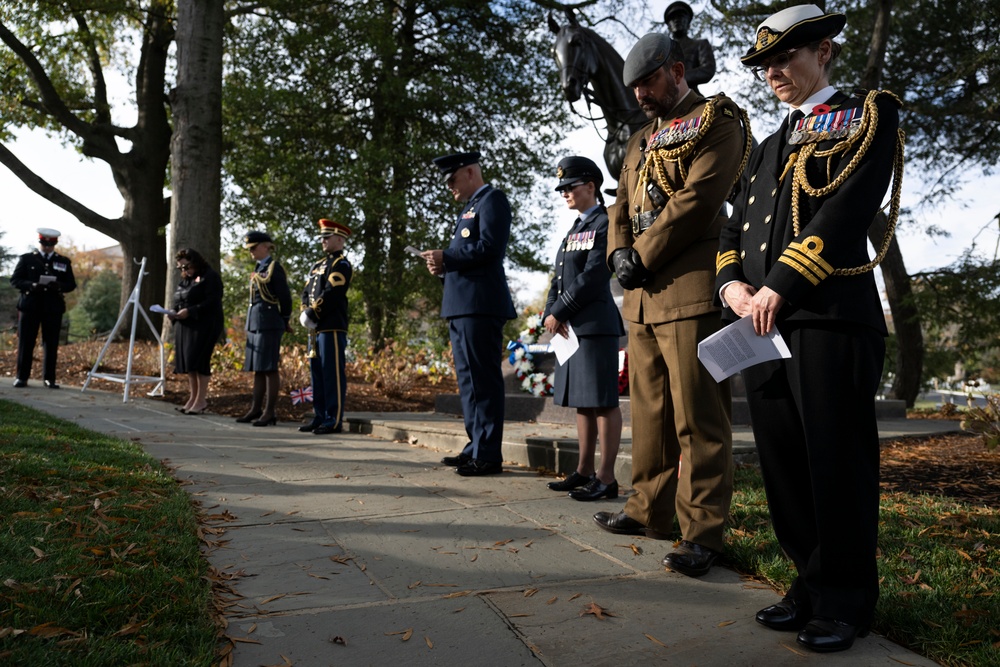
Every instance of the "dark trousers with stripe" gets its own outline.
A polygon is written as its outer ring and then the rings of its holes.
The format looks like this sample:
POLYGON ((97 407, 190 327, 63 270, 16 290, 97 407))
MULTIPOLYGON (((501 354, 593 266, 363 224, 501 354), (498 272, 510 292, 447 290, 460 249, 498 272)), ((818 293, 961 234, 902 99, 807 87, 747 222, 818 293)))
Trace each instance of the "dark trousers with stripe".
POLYGON ((41 328, 43 352, 42 376, 45 381, 56 382, 56 374, 57 353, 62 322, 62 313, 48 313, 32 311, 19 311, 18 328, 18 346, 16 368, 17 379, 27 381, 30 376, 35 346, 41 328))
POLYGON ((785 322, 778 327, 792 353, 790 359, 757 365, 743 371, 753 428, 773 524, 779 544, 796 566, 798 576, 786 596, 814 614, 865 627, 871 623, 878 594, 878 576, 876 558, 879 504, 879 444, 874 398, 881 377, 885 351, 884 338, 875 330, 860 324, 817 322, 785 322))
POLYGON ((314 425, 335 427, 342 426, 343 416, 343 407, 346 396, 346 366, 345 352, 347 339, 345 331, 329 331, 318 333, 316 337, 316 354, 310 361, 315 416, 314 425))
POLYGON ((504 384, 501 368, 503 319, 489 316, 468 316, 449 319, 449 331, 458 386, 462 403, 465 428, 469 442, 462 453, 485 462, 502 462, 501 444, 503 433, 504 409, 504 384))

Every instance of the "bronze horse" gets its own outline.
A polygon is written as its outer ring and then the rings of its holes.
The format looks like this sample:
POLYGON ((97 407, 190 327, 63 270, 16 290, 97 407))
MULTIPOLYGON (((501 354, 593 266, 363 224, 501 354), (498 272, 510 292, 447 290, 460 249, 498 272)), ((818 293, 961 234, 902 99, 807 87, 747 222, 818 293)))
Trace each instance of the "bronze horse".
POLYGON ((607 127, 607 136, 603 155, 610 174, 615 178, 620 175, 628 139, 648 120, 640 109, 632 91, 622 83, 624 60, 614 48, 593 30, 580 26, 572 10, 566 9, 568 23, 560 27, 550 12, 548 19, 549 28, 557 36, 552 50, 559 67, 563 92, 571 107, 583 95, 589 109, 591 104, 601 107, 607 127))

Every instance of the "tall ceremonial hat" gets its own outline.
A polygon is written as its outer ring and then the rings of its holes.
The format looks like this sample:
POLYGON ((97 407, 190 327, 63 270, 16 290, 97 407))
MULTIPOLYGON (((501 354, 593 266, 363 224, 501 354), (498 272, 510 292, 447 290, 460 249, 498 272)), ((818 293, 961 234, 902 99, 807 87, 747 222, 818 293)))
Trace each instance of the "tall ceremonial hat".
POLYGON ((477 151, 462 153, 457 153, 434 158, 432 161, 441 171, 445 181, 460 168, 474 164, 478 164, 481 154, 477 151))
POLYGON ((59 236, 61 236, 61 232, 51 228, 37 228, 37 232, 39 236, 39 242, 48 245, 56 245, 59 236))
POLYGON ((691 18, 693 18, 694 14, 693 10, 688 3, 679 0, 669 4, 666 8, 664 14, 664 21, 665 23, 669 22, 672 15, 679 13, 686 13, 691 18))
POLYGON ((623 82, 625 86, 631 88, 634 83, 646 77, 665 64, 669 58, 672 48, 672 40, 668 34, 655 32, 647 34, 640 38, 632 48, 625 61, 623 71, 623 82))
POLYGON ((272 238, 267 233, 259 231, 250 231, 244 236, 243 243, 243 247, 247 249, 251 249, 259 243, 273 243, 272 238))
POLYGON ((557 165, 556 175, 559 180, 555 188, 557 192, 581 182, 593 181, 598 188, 603 182, 603 174, 595 162, 585 157, 573 156, 564 158, 557 165))
POLYGON ((747 67, 756 66, 773 55, 839 34, 846 24, 846 15, 838 13, 825 14, 817 5, 805 4, 787 8, 774 14, 762 22, 757 29, 755 43, 740 60, 747 67))
POLYGON ((343 224, 329 219, 323 218, 318 221, 320 232, 317 238, 324 238, 332 236, 340 236, 348 239, 352 232, 350 228, 343 224))

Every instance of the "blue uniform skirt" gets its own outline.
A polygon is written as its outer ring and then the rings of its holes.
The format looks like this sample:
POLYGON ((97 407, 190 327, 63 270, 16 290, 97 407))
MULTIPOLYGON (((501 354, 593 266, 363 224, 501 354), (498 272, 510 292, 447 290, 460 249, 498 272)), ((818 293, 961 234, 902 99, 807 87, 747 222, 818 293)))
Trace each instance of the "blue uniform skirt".
POLYGON ((553 402, 560 406, 583 408, 603 408, 619 406, 618 381, 619 337, 615 335, 579 336, 579 349, 561 366, 557 365, 553 385, 553 402))
POLYGON ((266 330, 268 331, 247 332, 244 371, 267 372, 280 370, 280 342, 284 332, 280 330, 266 330))

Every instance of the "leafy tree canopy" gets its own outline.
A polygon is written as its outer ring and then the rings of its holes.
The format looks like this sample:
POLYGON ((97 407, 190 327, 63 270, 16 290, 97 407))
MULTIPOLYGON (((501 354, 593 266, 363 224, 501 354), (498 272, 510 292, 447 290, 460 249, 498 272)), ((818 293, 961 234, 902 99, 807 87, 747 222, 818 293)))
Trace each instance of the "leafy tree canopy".
POLYGON ((236 19, 228 53, 225 99, 228 132, 225 165, 229 181, 228 222, 234 241, 246 230, 265 228, 274 233, 294 280, 318 254, 316 219, 329 216, 350 225, 355 233, 348 242, 372 343, 397 336, 415 308, 424 322, 437 308, 440 282, 428 274, 421 261, 403 253, 407 244, 423 249, 447 247, 457 208, 431 159, 450 152, 481 150, 484 177, 508 193, 516 213, 507 256, 511 265, 545 270, 548 259, 538 256, 551 222, 532 213, 552 201, 549 176, 567 116, 559 95, 543 8, 530 1, 474 2, 467 0, 387 0, 365 3, 347 2, 252 13, 236 19))

